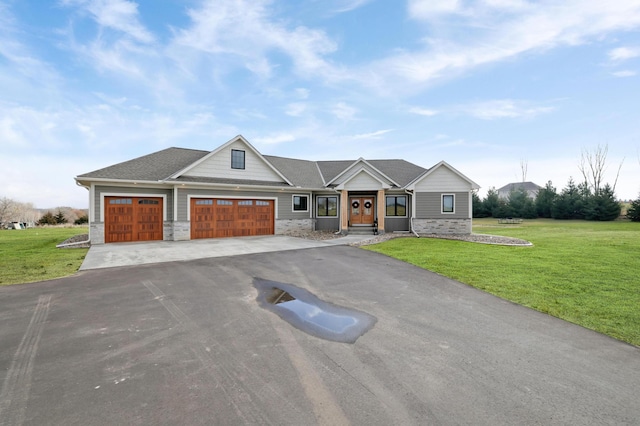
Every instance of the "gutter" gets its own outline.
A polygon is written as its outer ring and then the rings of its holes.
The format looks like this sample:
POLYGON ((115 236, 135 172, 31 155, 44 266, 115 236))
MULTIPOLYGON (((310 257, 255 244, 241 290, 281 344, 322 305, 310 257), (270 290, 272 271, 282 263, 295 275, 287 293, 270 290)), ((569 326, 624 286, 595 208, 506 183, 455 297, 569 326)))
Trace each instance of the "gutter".
MULTIPOLYGON (((415 231, 413 224, 414 214, 415 213, 413 208, 411 209, 410 224, 410 231, 418 238, 420 238, 419 234, 415 231)), ((414 203, 413 202, 414 193, 409 191, 410 190, 405 189, 405 193, 412 196, 412 207, 414 203)))

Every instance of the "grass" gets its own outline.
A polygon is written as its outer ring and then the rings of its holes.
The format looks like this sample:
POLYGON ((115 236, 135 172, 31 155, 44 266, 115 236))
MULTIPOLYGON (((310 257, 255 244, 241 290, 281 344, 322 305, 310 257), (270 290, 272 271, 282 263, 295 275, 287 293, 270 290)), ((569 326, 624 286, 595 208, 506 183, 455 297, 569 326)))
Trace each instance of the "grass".
POLYGON ((86 254, 89 249, 57 249, 56 245, 75 235, 87 233, 87 227, 49 227, 45 228, 32 228, 24 230, 0 230, 0 286, 5 285, 47 280, 71 275, 78 270, 86 254))
POLYGON ((624 221, 606 222, 526 220, 520 225, 498 225, 495 219, 474 220, 474 232, 520 238, 533 242, 534 247, 516 247, 485 245, 458 241, 423 238, 400 238, 364 248, 388 255, 449 277, 514 302, 603 333, 640 347, 640 229, 640 224, 624 221))

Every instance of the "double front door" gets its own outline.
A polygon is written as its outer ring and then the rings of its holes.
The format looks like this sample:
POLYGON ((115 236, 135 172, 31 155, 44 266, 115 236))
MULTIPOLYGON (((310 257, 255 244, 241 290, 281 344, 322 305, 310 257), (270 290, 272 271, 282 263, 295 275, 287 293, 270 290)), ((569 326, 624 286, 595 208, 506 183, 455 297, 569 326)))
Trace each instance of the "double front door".
POLYGON ((352 226, 365 225, 373 225, 375 216, 374 211, 374 197, 349 197, 350 205, 350 223, 352 226))

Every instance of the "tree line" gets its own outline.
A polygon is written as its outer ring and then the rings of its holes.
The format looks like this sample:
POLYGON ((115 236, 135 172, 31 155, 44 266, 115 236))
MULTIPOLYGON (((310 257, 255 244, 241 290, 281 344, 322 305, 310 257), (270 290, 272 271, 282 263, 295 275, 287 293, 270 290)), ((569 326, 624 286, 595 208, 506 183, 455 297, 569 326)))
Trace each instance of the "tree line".
MULTIPOLYGON (((576 184, 571 177, 566 186, 559 193, 550 180, 543 189, 539 190, 535 198, 531 198, 522 187, 518 187, 510 193, 507 199, 500 199, 495 188, 490 188, 484 199, 480 199, 477 193, 473 193, 473 216, 478 218, 485 217, 494 217, 499 218, 512 217, 528 219, 540 218, 567 219, 579 219, 599 221, 609 221, 617 219, 621 213, 621 204, 616 200, 614 190, 608 183, 593 189, 587 182, 576 184)), ((633 214, 640 214, 640 198, 633 202, 628 214, 630 219, 634 220, 633 214)), ((636 219, 640 222, 640 216, 636 219)))
POLYGON ((59 207, 52 209, 55 213, 50 210, 43 214, 41 210, 37 209, 32 203, 25 203, 17 201, 7 197, 0 197, 0 227, 4 224, 5 226, 14 222, 30 224, 49 225, 72 223, 77 224, 83 224, 88 222, 88 218, 85 210, 78 209, 74 209, 70 207, 59 207))

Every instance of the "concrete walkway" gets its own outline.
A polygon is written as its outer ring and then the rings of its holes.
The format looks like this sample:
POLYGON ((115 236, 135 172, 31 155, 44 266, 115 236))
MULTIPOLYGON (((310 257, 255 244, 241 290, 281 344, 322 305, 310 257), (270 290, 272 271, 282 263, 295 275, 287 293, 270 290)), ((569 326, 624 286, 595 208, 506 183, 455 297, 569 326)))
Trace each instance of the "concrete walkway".
POLYGON ((161 241, 130 243, 114 243, 91 246, 79 270, 87 270, 114 267, 139 265, 146 264, 220 257, 303 249, 341 245, 346 245, 375 238, 371 235, 351 235, 330 240, 318 241, 279 235, 261 236, 209 239, 185 241, 161 241))

